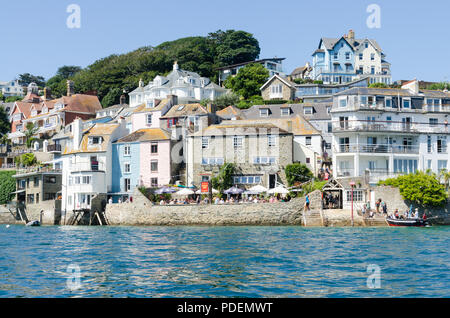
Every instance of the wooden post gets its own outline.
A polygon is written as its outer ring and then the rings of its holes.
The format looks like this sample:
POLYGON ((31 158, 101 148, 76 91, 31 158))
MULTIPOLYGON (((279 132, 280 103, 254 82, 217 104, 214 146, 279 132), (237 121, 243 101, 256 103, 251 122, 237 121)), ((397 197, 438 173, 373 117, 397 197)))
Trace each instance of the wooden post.
POLYGON ((99 225, 103 226, 101 219, 99 215, 98 211, 95 211, 95 215, 96 215, 99 222, 99 225))

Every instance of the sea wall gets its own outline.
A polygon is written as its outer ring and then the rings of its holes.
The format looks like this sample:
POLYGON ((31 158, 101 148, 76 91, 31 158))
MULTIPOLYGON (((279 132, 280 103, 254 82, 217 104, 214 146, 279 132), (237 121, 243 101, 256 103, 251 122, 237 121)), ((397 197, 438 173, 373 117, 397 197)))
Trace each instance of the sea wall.
MULTIPOLYGON (((154 205, 144 196, 137 190, 133 195, 133 203, 111 204, 107 204, 105 214, 110 225, 124 225, 128 226, 139 225, 164 225, 168 226, 183 225, 302 225, 302 215, 305 199, 303 198, 297 198, 285 203, 210 205, 194 205, 164 206, 154 205)), ((321 193, 318 191, 310 195, 312 209, 320 209, 321 199, 321 193)))

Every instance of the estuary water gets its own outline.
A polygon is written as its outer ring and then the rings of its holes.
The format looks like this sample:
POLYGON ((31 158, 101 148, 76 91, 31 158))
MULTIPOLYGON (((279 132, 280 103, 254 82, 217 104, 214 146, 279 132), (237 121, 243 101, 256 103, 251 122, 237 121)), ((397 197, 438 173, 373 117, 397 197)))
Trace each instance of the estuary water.
POLYGON ((0 297, 450 297, 450 227, 415 228, 313 228, 291 227, 32 227, 0 225, 0 297))

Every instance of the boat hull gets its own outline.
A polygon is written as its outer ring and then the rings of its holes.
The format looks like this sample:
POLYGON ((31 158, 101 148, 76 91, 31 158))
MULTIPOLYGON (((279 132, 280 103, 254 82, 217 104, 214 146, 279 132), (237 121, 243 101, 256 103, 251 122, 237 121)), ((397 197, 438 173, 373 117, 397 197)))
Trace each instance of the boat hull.
POLYGON ((400 219, 393 219, 387 218, 386 220, 389 225, 389 226, 398 227, 423 227, 430 226, 429 222, 425 220, 419 219, 408 219, 404 220, 400 219))

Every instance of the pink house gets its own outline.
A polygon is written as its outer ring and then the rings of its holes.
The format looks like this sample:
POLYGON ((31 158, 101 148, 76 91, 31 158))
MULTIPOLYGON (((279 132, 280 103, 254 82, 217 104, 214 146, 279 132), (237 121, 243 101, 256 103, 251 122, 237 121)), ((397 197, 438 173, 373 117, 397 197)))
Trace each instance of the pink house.
POLYGON ((132 133, 140 129, 156 128, 160 128, 160 117, 164 116, 171 107, 177 103, 177 96, 171 95, 164 99, 160 100, 156 99, 147 101, 147 102, 141 105, 136 107, 131 116, 132 126, 132 133))

